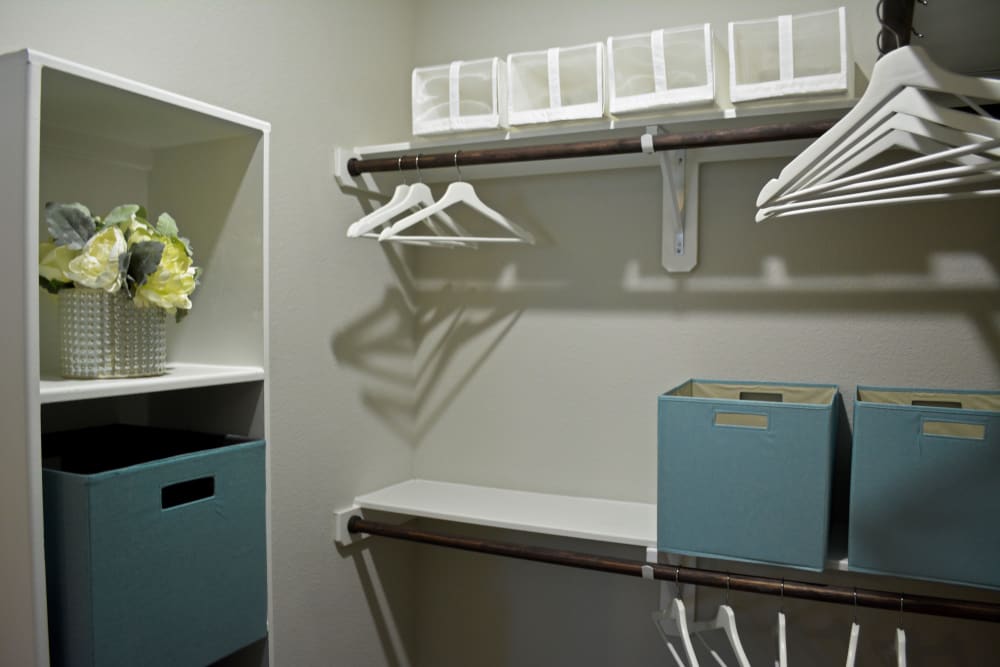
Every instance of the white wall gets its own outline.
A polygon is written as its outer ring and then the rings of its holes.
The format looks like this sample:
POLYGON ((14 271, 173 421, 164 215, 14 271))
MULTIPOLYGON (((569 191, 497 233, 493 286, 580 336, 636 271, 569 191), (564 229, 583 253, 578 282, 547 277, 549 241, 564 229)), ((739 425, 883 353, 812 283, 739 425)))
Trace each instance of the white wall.
POLYGON ((380 558, 379 572, 361 577, 353 559, 339 555, 332 541, 332 508, 348 505, 356 494, 410 476, 410 448, 360 411, 357 377, 340 369, 332 351, 333 332, 344 327, 379 298, 392 276, 377 246, 342 242, 346 222, 361 210, 356 199, 339 193, 330 175, 332 146, 371 143, 400 136, 407 129, 413 7, 406 0, 254 2, 78 2, 0 0, 0 53, 29 47, 267 120, 272 124, 271 163, 271 413, 274 613, 271 627, 277 665, 397 665, 410 610, 405 572, 409 565, 405 550, 380 558), (392 587, 383 612, 368 599, 387 598, 378 579, 403 581, 392 587))
MULTIPOLYGON (((1000 202, 870 210, 753 224, 754 202, 762 184, 780 171, 783 160, 711 164, 702 169, 700 266, 689 276, 668 276, 659 268, 660 177, 655 169, 477 181, 474 168, 462 169, 483 197, 542 238, 538 246, 466 252, 422 251, 414 266, 425 285, 451 282, 446 292, 428 287, 422 303, 465 327, 463 335, 445 336, 443 324, 418 343, 424 356, 443 347, 418 407, 414 470, 417 477, 532 490, 653 502, 656 489, 656 395, 690 377, 829 382, 841 385, 850 415, 856 384, 997 388, 1000 384, 999 306, 1000 202)), ((662 664, 668 658, 648 618, 656 603, 656 588, 640 582, 428 549, 421 550, 417 631, 420 665, 662 664)), ((603 39, 609 35, 710 21, 721 39, 726 21, 826 8, 831 2, 545 2, 470 3, 459 0, 424 0, 417 14, 416 66, 603 39)), ((924 654, 927 664, 982 665, 1000 646, 984 624, 906 618, 914 658, 924 654)), ((852 611, 805 603, 788 608, 793 658, 813 665, 842 663, 852 611)), ((772 660, 775 599, 733 594, 754 665, 772 660)), ((869 73, 874 61, 874 2, 847 2, 852 44, 859 67, 869 73)), ((864 664, 888 664, 893 614, 862 611, 864 664)), ((930 588, 882 579, 843 577, 845 584, 966 596, 962 589, 930 588)), ((720 601, 711 591, 702 600, 720 601)))

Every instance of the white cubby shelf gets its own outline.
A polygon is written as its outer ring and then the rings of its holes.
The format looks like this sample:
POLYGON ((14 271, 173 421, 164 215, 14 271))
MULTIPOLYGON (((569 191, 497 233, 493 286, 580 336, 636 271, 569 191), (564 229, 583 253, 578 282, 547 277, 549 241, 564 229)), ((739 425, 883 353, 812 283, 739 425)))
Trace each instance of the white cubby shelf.
POLYGON ((40 383, 40 399, 43 404, 180 390, 239 383, 261 381, 266 378, 263 367, 181 363, 167 363, 167 373, 161 376, 98 380, 87 379, 79 380, 42 376, 40 383))
POLYGON ((267 280, 270 123, 30 49, 0 55, 0 242, 0 305, 6 315, 0 323, 0 388, 5 399, 0 411, 7 444, 0 452, 0 504, 9 509, 0 538, 9 548, 0 551, 0 566, 15 583, 0 602, 0 617, 21 619, 18 645, 12 648, 20 664, 49 665, 42 481, 42 434, 123 421, 140 426, 167 427, 268 439, 268 285, 267 280), (168 322, 167 372, 163 376, 106 380, 73 380, 60 378, 58 300, 38 287, 38 244, 47 235, 41 220, 45 202, 81 202, 102 217, 118 204, 133 203, 145 206, 152 217, 169 211, 193 246, 195 265, 204 269, 191 314, 181 323, 168 322))

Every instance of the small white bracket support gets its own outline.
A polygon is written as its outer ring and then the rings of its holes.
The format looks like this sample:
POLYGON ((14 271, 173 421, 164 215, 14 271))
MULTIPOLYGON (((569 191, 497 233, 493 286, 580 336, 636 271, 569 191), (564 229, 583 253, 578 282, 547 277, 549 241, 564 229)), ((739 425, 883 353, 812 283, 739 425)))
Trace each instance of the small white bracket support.
MULTIPOLYGON (((691 272, 697 263, 698 231, 697 205, 698 195, 698 168, 690 168, 686 150, 661 151, 656 154, 659 160, 662 179, 662 265, 669 272, 691 272)), ((641 146, 644 153, 653 153, 653 136, 661 131, 658 126, 649 126, 641 139, 641 146)))
MULTIPOLYGON (((696 587, 692 585, 686 586, 668 580, 660 580, 660 609, 667 609, 675 596, 680 595, 683 601, 690 621, 693 621, 697 602, 696 587)), ((696 567, 697 563, 695 557, 691 557, 662 553, 668 567, 676 566, 685 567, 696 567)), ((656 564, 660 562, 661 555, 656 547, 646 547, 646 562, 656 564)), ((645 574, 647 566, 643 566, 643 578, 647 578, 645 574)), ((651 575, 653 568, 649 568, 651 575)))
POLYGON ((351 518, 356 517, 362 517, 362 507, 354 505, 347 509, 334 512, 335 519, 334 536, 336 543, 342 546, 346 546, 360 541, 368 537, 366 534, 351 533, 348 529, 348 524, 351 518))
POLYGON ((351 175, 348 171, 348 161, 352 158, 361 158, 360 154, 356 150, 337 146, 333 150, 331 171, 338 184, 344 189, 361 190, 371 192, 379 192, 379 188, 370 173, 364 173, 356 177, 351 175))

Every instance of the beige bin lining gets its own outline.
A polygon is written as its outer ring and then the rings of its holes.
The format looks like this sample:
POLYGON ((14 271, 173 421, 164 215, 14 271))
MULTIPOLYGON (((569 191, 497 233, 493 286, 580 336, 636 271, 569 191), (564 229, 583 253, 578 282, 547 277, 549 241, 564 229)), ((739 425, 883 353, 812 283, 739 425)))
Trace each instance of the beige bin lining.
POLYGON ((1000 393, 955 393, 924 391, 907 391, 858 389, 857 395, 859 401, 896 405, 935 407, 946 407, 977 410, 1000 411, 1000 393))
POLYGON ((836 393, 835 387, 819 387, 765 384, 713 383, 689 381, 669 393, 669 395, 699 398, 738 400, 776 400, 779 395, 781 402, 827 405, 831 404, 836 393))

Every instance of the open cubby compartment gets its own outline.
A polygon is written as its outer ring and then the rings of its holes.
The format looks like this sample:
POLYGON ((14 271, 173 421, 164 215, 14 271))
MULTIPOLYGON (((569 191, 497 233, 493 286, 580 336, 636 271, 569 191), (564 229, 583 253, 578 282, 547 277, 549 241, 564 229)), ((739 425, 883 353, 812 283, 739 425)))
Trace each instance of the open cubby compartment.
POLYGON ((774 17, 768 19, 728 23, 730 74, 730 99, 734 102, 799 95, 849 93, 853 84, 852 65, 849 61, 845 7, 832 10, 774 17))
POLYGON ((715 83, 713 53, 713 41, 711 25, 707 24, 660 30, 621 37, 609 37, 607 43, 608 81, 608 101, 610 113, 615 114, 677 106, 711 103, 715 98, 715 83))
POLYGON ((412 130, 414 135, 425 135, 457 131, 496 129, 507 126, 505 63, 499 57, 468 61, 455 61, 447 65, 414 68, 412 75, 412 130))
MULTIPOLYGON (((80 202, 102 217, 117 204, 134 203, 145 206, 152 220, 166 210, 176 219, 181 233, 192 241, 195 265, 203 269, 190 314, 179 324, 168 318, 168 364, 226 364, 236 366, 266 367, 263 314, 264 298, 265 139, 262 130, 198 111, 195 103, 186 107, 47 67, 42 71, 39 179, 39 211, 44 219, 44 202, 80 202)), ((58 298, 39 289, 40 368, 43 377, 59 376, 58 298)), ((38 221, 39 239, 48 237, 43 219, 38 221)))
POLYGON ((605 113, 604 72, 604 43, 592 43, 569 47, 556 47, 541 51, 514 53, 507 56, 508 98, 508 118, 511 126, 559 121, 602 118, 605 113))
POLYGON ((41 404, 42 432, 47 433, 104 426, 110 424, 126 424, 159 428, 183 429, 211 433, 224 433, 260 439, 265 437, 264 385, 262 380, 230 384, 102 397, 41 404))

